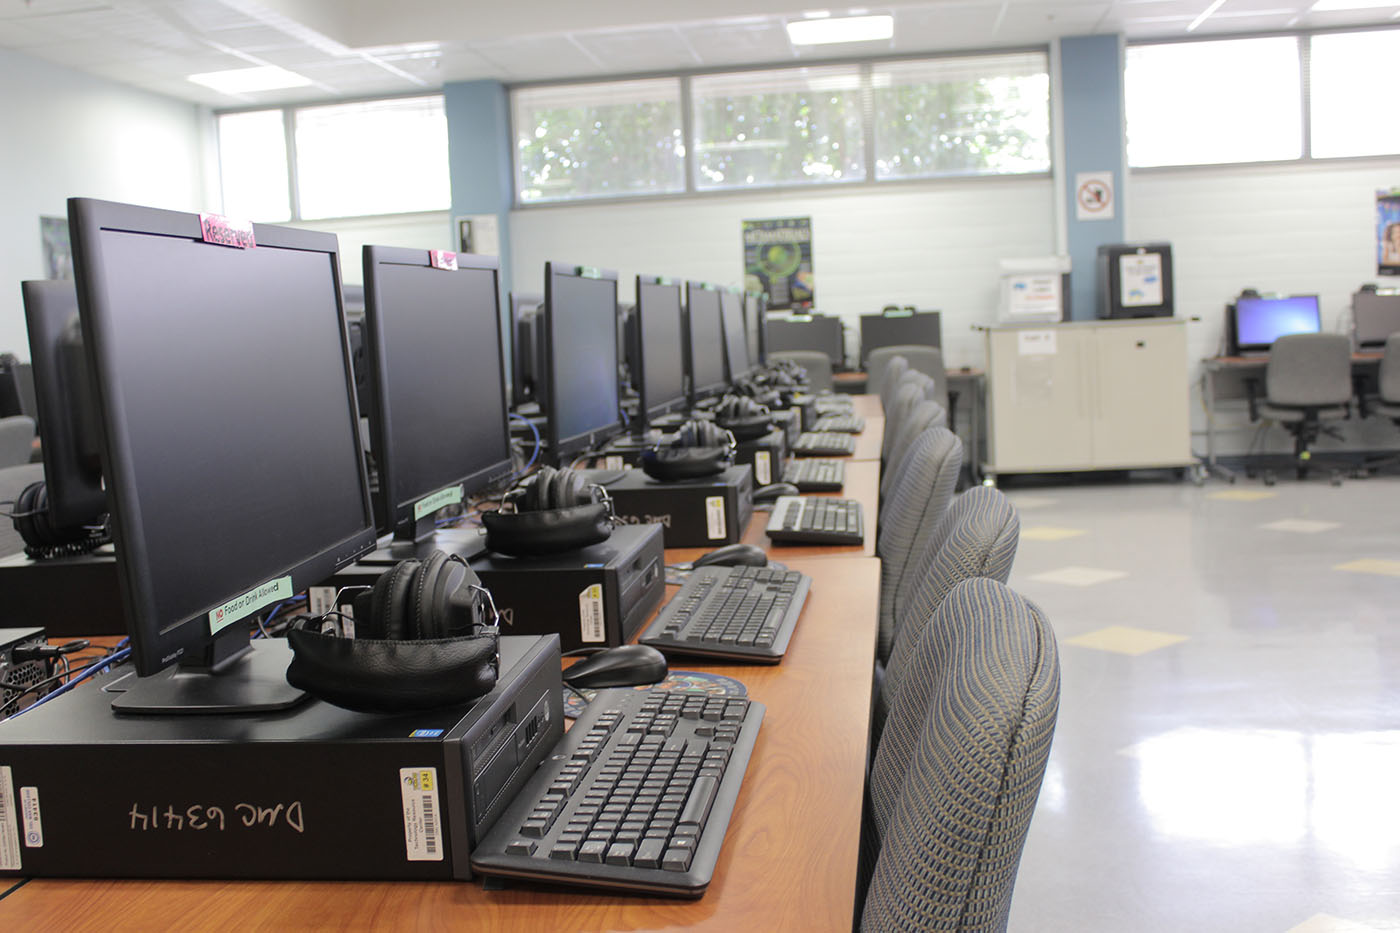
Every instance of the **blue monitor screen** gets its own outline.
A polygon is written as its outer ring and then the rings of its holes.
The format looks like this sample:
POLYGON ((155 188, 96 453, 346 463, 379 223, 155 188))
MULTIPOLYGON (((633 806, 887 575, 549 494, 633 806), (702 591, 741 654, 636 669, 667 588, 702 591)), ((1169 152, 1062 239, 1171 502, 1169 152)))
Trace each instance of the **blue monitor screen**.
POLYGON ((1262 298, 1258 297, 1240 297, 1236 303, 1236 333, 1238 346, 1241 350, 1266 349, 1279 337, 1292 334, 1321 332, 1318 298, 1314 295, 1295 296, 1262 298))

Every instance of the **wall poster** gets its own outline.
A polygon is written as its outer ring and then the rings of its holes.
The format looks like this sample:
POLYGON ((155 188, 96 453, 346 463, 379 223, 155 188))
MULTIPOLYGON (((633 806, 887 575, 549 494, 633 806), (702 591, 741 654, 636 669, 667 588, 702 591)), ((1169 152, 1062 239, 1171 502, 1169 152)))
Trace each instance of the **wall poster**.
POLYGON ((768 295, 768 310, 812 310, 814 297, 811 217, 743 221, 743 232, 745 275, 745 290, 762 292, 768 295))

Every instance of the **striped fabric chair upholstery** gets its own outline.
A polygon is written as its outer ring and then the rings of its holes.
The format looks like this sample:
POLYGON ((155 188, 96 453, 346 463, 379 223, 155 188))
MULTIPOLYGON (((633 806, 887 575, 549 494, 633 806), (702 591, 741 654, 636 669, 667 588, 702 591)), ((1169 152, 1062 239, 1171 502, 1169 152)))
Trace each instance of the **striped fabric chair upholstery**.
POLYGON ((888 730, 881 740, 871 778, 870 809, 879 850, 863 906, 862 931, 1005 931, 1019 861, 1046 766, 1058 711, 1059 665, 1054 633, 1040 609, 996 581, 980 578, 957 584, 932 619, 911 656, 909 676, 896 696, 888 730))
POLYGON ((868 381, 866 392, 880 396, 883 412, 887 417, 900 379, 909 367, 907 359, 897 354, 882 354, 877 350, 871 354, 871 358, 867 362, 868 381))
POLYGON ((906 584, 907 572, 917 561, 947 508, 961 469, 963 445, 956 435, 944 428, 932 427, 917 438, 898 468, 900 478, 889 501, 880 514, 880 529, 876 550, 881 559, 881 582, 877 657, 882 662, 887 660, 893 642, 896 595, 906 584))
POLYGON ((924 386, 927 377, 922 377, 918 374, 913 374, 908 378, 903 379, 896 389, 890 409, 886 412, 881 455, 882 463, 887 470, 895 466, 889 457, 898 430, 908 419, 916 406, 925 399, 924 386))
POLYGON ((893 640, 882 676, 881 689, 875 698, 872 738, 878 741, 889 709, 889 698, 894 696, 925 625, 941 605, 951 589, 964 580, 985 577, 1005 584, 1009 577, 1019 542, 1019 520, 1015 508, 998 489, 978 486, 957 495, 927 539, 919 560, 907 573, 906 585, 895 594, 893 640))
MULTIPOLYGON (((947 412, 935 402, 924 400, 916 403, 901 424, 894 427, 895 434, 891 445, 889 463, 894 464, 901 464, 913 441, 931 427, 936 426, 947 429, 947 412)), ((881 477, 880 492, 881 499, 891 494, 898 474, 898 470, 889 470, 881 477)))

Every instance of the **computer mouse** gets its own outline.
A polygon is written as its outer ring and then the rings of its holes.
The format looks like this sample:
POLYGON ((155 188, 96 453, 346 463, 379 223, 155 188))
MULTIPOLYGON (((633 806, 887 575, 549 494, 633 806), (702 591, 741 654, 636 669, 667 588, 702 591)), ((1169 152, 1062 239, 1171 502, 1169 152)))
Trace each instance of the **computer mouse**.
POLYGON ((643 645, 628 644, 610 648, 594 654, 576 663, 563 672, 563 680, 571 686, 579 688, 596 688, 622 686, 633 686, 656 683, 666 677, 668 669, 664 656, 657 649, 643 645))
POLYGON ((692 562, 692 569, 704 566, 765 566, 768 561, 766 552, 755 544, 735 543, 718 548, 703 555, 692 562))
POLYGON ((792 496, 800 494, 798 487, 790 483, 779 482, 760 487, 753 491, 753 502, 758 503, 771 502, 782 496, 792 496))

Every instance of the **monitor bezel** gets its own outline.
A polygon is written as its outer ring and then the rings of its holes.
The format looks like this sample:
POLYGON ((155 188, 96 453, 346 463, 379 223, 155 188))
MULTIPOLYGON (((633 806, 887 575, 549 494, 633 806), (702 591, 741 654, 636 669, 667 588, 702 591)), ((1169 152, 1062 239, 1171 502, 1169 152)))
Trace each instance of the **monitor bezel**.
POLYGON ((537 341, 543 340, 543 355, 547 374, 545 391, 546 445, 551 457, 565 466, 567 459, 598 446, 618 435, 624 430, 621 402, 622 394, 616 355, 617 341, 614 335, 607 341, 614 356, 610 370, 613 375, 613 392, 617 402, 611 422, 565 437, 559 436, 558 407, 558 381, 555 377, 554 304, 554 279, 556 275, 580 278, 594 278, 612 282, 613 293, 610 305, 613 319, 609 334, 615 335, 617 325, 617 271, 571 263, 545 261, 545 299, 540 312, 543 316, 543 330, 536 335, 537 341))
MULTIPOLYGON (((202 239, 201 215, 84 198, 73 198, 67 203, 83 340, 99 415, 99 436, 121 595, 136 673, 147 678, 176 663, 227 663, 248 648, 248 628, 234 624, 211 636, 206 610, 178 620, 157 620, 151 588, 150 559, 143 537, 133 531, 139 522, 127 522, 127 511, 139 515, 141 508, 121 406, 122 384, 111 353, 109 334, 121 324, 114 317, 109 295, 87 273, 102 266, 104 230, 197 241, 202 239)), ((295 593, 322 581, 374 548, 376 541, 372 505, 358 429, 352 431, 357 463, 362 514, 359 530, 331 543, 286 570, 295 593)), ((355 427, 359 417, 340 278, 338 238, 333 234, 270 225, 252 224, 256 247, 318 252, 328 255, 340 330, 345 393, 355 427)), ((223 594, 223 602, 241 596, 242 592, 223 594)), ((215 595, 208 606, 217 607, 222 599, 215 595)))
POLYGON ((1239 355, 1267 353, 1273 343, 1244 343, 1240 339, 1239 304, 1242 301, 1257 301, 1261 302, 1284 301, 1295 299, 1311 299, 1317 322, 1316 330, 1294 333, 1322 333, 1319 295, 1315 294, 1291 294, 1289 295, 1253 295, 1241 296, 1233 302, 1230 318, 1234 348, 1239 355))
POLYGON ((766 367, 768 362, 767 343, 767 293, 759 291, 746 291, 744 295, 744 307, 746 330, 751 330, 757 337, 756 346, 750 346, 751 358, 757 361, 750 369, 766 367), (749 316, 752 312, 756 317, 756 322, 750 327, 749 316))
POLYGON ((720 288, 721 335, 723 350, 724 370, 728 384, 733 385, 747 378, 753 371, 750 360, 746 322, 744 312, 744 296, 738 289, 720 288), (731 302, 737 302, 737 310, 731 314, 737 314, 740 341, 744 348, 742 365, 736 368, 732 359, 729 329, 730 323, 725 313, 726 295, 731 302))
POLYGON ((720 289, 707 283, 696 281, 686 281, 684 324, 685 348, 684 353, 690 405, 693 407, 701 401, 720 394, 726 389, 723 338, 723 321, 722 306, 719 299, 720 289), (720 347, 718 349, 721 363, 719 381, 703 386, 697 385, 695 375, 695 354, 692 309, 692 293, 695 289, 713 293, 716 299, 716 310, 719 316, 720 347))
MULTIPOLYGON (((379 472, 379 496, 387 526, 379 531, 393 533, 396 541, 420 541, 434 532, 434 513, 417 520, 413 516, 416 503, 434 494, 460 485, 464 499, 505 479, 511 472, 509 420, 503 416, 500 443, 506 454, 486 467, 451 477, 445 482, 417 491, 404 502, 393 502, 396 455, 390 455, 393 415, 382 387, 387 365, 381 308, 384 297, 378 269, 388 265, 430 269, 435 274, 454 274, 451 270, 434 269, 430 250, 365 244, 362 249, 366 309, 365 314, 366 353, 371 366, 370 419, 371 447, 379 472)), ((499 293, 499 258, 491 255, 457 253, 455 259, 457 269, 490 272, 492 280, 492 320, 499 371, 502 375, 494 398, 452 399, 451 404, 497 404, 502 412, 508 411, 504 380, 504 365, 499 293)))
MULTIPOLYGON (((536 401, 532 384, 528 392, 524 381, 527 369, 532 369, 536 361, 532 359, 527 367, 525 356, 526 342, 521 339, 521 331, 526 312, 536 313, 545 300, 543 294, 531 292, 525 293, 510 291, 508 297, 510 347, 508 357, 510 365, 510 405, 516 408, 529 401, 536 401)), ((533 355, 533 340, 529 345, 533 355)))
POLYGON ((636 279, 636 300, 634 308, 637 335, 635 385, 639 398, 639 415, 643 427, 655 420, 686 408, 689 403, 685 367, 687 362, 684 347, 681 355, 683 368, 680 393, 670 400, 653 404, 646 391, 647 343, 643 296, 643 285, 676 289, 676 309, 680 333, 683 337, 687 334, 684 285, 680 279, 660 276, 638 275, 636 279))

